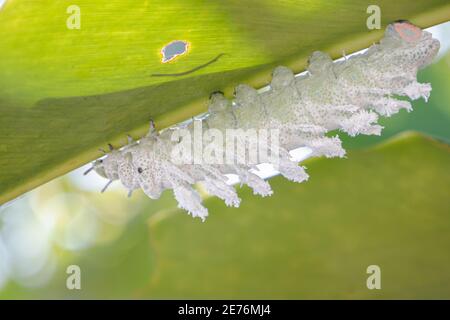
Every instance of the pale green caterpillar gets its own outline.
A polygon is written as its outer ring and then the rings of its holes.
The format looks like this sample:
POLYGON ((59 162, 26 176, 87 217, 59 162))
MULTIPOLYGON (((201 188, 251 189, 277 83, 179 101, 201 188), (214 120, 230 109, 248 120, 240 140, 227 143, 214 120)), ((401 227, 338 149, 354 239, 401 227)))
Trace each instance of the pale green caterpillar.
MULTIPOLYGON (((266 196, 273 194, 269 183, 254 173, 255 163, 247 161, 239 151, 232 153, 233 162, 203 163, 173 161, 173 152, 185 142, 177 133, 184 132, 195 136, 195 127, 201 125, 201 139, 206 139, 202 132, 215 132, 225 135, 228 129, 279 130, 277 157, 271 159, 281 175, 292 181, 301 182, 309 179, 304 168, 291 160, 288 150, 300 147, 310 147, 313 156, 342 157, 346 154, 338 136, 330 137, 325 134, 330 131, 339 130, 353 136, 360 134, 380 135, 382 128, 377 122, 379 116, 391 116, 401 109, 412 110, 410 102, 396 98, 402 95, 413 100, 420 98, 428 99, 431 89, 430 84, 417 83, 417 71, 430 63, 439 50, 439 42, 428 33, 405 21, 399 21, 388 26, 383 39, 363 53, 335 62, 324 52, 314 52, 310 58, 307 73, 297 77, 287 67, 279 67, 274 70, 269 90, 260 92, 246 85, 236 86, 234 100, 230 101, 220 93, 211 94, 207 115, 184 125, 175 126, 158 133, 152 125, 149 134, 138 142, 132 141, 125 147, 119 150, 112 150, 104 158, 93 162, 93 170, 111 181, 120 180, 129 193, 140 188, 152 199, 157 199, 165 189, 172 189, 180 207, 204 220, 209 211, 202 205, 201 197, 191 185, 201 183, 209 193, 223 199, 228 206, 239 206, 240 200, 233 186, 228 184, 226 174, 237 174, 241 182, 252 188, 255 194, 266 196)), ((204 143, 205 147, 224 147, 223 141, 204 143)), ((273 152, 274 147, 269 143, 266 148, 273 152)), ((250 148, 250 143, 246 142, 246 147, 250 148)))

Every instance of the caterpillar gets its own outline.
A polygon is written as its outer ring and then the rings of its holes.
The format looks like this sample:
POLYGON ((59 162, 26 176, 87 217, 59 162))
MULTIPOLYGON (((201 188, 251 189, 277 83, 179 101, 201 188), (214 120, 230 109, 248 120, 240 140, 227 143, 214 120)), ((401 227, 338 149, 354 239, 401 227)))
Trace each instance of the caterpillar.
MULTIPOLYGON (((379 116, 389 117, 404 109, 408 112, 412 110, 411 102, 398 97, 407 97, 412 100, 423 98, 426 102, 431 92, 431 85, 417 82, 417 71, 430 63, 439 50, 439 41, 433 38, 431 34, 406 21, 400 21, 388 25, 379 44, 374 44, 364 52, 335 62, 325 53, 317 51, 310 56, 306 73, 296 77, 288 67, 278 67, 274 69, 269 89, 262 92, 244 84, 238 85, 235 89, 233 101, 228 99, 220 92, 211 93, 207 114, 200 118, 157 132, 152 122, 149 133, 137 142, 130 139, 126 146, 117 150, 111 147, 104 157, 93 162, 92 169, 101 176, 109 180, 102 193, 112 181, 119 180, 130 194, 140 188, 150 199, 157 199, 165 189, 172 189, 179 206, 195 217, 199 217, 204 221, 208 214, 200 196, 192 185, 200 183, 207 192, 224 200, 226 205, 238 207, 241 201, 234 187, 227 183, 227 174, 237 175, 241 183, 249 186, 256 195, 268 196, 273 193, 269 183, 255 173, 255 161, 251 161, 244 156, 258 141, 250 139, 243 142, 244 150, 227 150, 226 159, 220 153, 213 162, 180 161, 174 161, 174 154, 183 145, 188 145, 186 137, 195 136, 200 129, 201 152, 211 149, 222 150, 226 148, 223 140, 210 138, 224 136, 230 130, 271 130, 277 133, 277 137, 263 145, 263 149, 274 155, 265 160, 274 165, 282 176, 291 181, 302 182, 309 178, 304 168, 290 158, 289 150, 300 147, 307 147, 312 150, 311 156, 344 157, 345 153, 338 135, 330 136, 326 133, 337 130, 352 136, 360 134, 371 135, 380 135, 383 128, 377 123, 379 116)), ((180 157, 191 158, 189 150, 180 157)), ((236 135, 237 141, 243 137, 236 135)))

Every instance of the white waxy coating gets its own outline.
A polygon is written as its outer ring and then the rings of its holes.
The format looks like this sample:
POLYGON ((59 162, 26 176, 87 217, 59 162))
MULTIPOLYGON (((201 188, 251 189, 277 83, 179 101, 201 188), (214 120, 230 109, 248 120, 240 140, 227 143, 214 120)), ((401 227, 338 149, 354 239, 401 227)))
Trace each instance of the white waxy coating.
MULTIPOLYGON (((305 146, 311 148, 313 156, 342 157, 346 154, 338 136, 330 137, 325 133, 338 129, 352 136, 360 134, 380 135, 382 128, 377 122, 380 115, 388 117, 402 110, 412 111, 410 102, 394 98, 394 96, 405 96, 413 100, 421 98, 427 100, 431 91, 430 84, 417 83, 417 71, 430 63, 439 50, 439 42, 428 33, 407 22, 400 22, 388 25, 383 40, 368 49, 365 53, 353 56, 343 61, 335 62, 324 52, 314 52, 309 60, 308 75, 295 77, 291 70, 285 67, 278 67, 273 72, 273 78, 269 90, 261 93, 246 85, 236 86, 234 103, 219 93, 212 94, 208 108, 208 116, 201 120, 203 129, 218 129, 225 137, 225 130, 234 128, 251 129, 279 129, 281 150, 276 160, 280 173, 289 180, 300 182, 309 179, 304 168, 291 161, 287 150, 305 146)), ((248 170, 253 168, 253 163, 215 164, 176 164, 171 161, 171 153, 181 141, 170 141, 170 131, 165 131, 160 135, 151 128, 150 133, 138 143, 134 142, 120 150, 114 150, 103 159, 95 161, 93 165, 96 172, 110 180, 119 180, 130 192, 140 187, 151 199, 157 199, 165 189, 172 189, 179 206, 203 221, 209 212, 202 204, 201 198, 191 185, 200 182, 208 192, 224 200, 228 206, 239 206, 240 201, 233 187, 226 184, 225 174, 235 174, 257 194, 267 196, 273 194, 269 183, 248 170)), ((194 121, 185 128, 193 135, 194 121)), ((234 160, 240 159, 242 155, 234 153, 234 160)), ((178 126, 171 130, 181 130, 178 126)))

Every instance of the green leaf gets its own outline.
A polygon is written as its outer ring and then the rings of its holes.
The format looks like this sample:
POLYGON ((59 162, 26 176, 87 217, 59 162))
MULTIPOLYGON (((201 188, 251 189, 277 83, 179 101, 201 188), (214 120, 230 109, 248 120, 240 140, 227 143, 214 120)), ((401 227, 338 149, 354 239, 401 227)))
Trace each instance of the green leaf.
MULTIPOLYGON (((275 2, 271 0, 227 1, 206 1, 194 0, 129 2, 105 0, 78 0, 77 4, 81 10, 81 30, 69 30, 66 25, 68 1, 7 1, 0 11, 0 143, 0 203, 5 202, 37 186, 100 156, 98 149, 110 142, 117 146, 124 144, 126 132, 138 137, 146 131, 147 123, 151 117, 162 128, 204 111, 206 99, 212 91, 222 90, 229 95, 236 84, 243 82, 259 87, 269 82, 271 69, 278 64, 286 64, 297 72, 304 69, 307 56, 315 50, 325 50, 334 57, 366 47, 379 38, 382 31, 368 31, 366 27, 368 1, 347 0, 335 1, 303 1, 295 0, 275 2), (172 63, 161 64, 160 49, 173 40, 185 40, 190 42, 190 51, 172 63), (156 73, 176 73, 190 70, 208 62, 221 53, 225 54, 215 62, 197 71, 181 77, 152 77, 156 73)), ((379 1, 383 26, 397 19, 409 19, 423 28, 448 20, 450 11, 447 0, 393 1, 379 1)))

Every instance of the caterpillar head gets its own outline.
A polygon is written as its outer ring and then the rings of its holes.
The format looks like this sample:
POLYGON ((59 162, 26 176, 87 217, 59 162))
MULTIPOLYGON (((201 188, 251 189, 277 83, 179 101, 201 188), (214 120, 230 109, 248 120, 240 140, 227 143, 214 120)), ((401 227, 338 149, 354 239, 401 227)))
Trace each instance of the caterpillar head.
MULTIPOLYGON (((108 179, 107 178, 105 170, 103 163, 103 159, 98 159, 93 162, 93 165, 91 169, 93 169, 97 174, 106 179, 108 179)), ((86 174, 91 170, 89 170, 84 173, 86 174)))
POLYGON ((386 28, 385 35, 385 39, 381 42, 391 44, 399 49, 395 51, 395 55, 393 58, 406 66, 414 66, 418 68, 422 68, 428 65, 436 55, 440 47, 440 44, 438 40, 433 38, 429 32, 425 31, 407 21, 402 20, 391 24, 386 28))
POLYGON ((294 74, 292 70, 288 68, 283 66, 278 66, 280 67, 275 68, 272 74, 271 88, 275 90, 283 89, 284 88, 294 83, 294 74))

